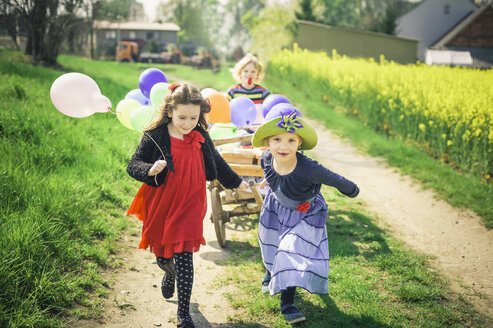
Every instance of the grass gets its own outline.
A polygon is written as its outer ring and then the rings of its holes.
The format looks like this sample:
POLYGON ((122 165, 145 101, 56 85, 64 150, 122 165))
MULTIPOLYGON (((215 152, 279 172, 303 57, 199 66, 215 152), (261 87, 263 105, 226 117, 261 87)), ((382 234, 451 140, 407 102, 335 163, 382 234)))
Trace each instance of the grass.
MULTIPOLYGON (((356 201, 343 197, 339 192, 323 187, 322 191, 331 210, 327 222, 330 255, 329 295, 317 295, 298 289, 295 301, 299 308, 307 317, 307 321, 296 326, 317 328, 328 327, 487 327, 485 318, 476 312, 472 306, 460 296, 451 291, 446 280, 429 267, 427 257, 405 249, 401 243, 374 224, 374 219, 368 216, 356 201)), ((251 217, 249 225, 253 227, 246 236, 228 241, 227 247, 232 251, 232 257, 221 264, 226 267, 225 274, 217 284, 224 285, 233 283, 239 287, 239 292, 227 296, 236 312, 228 317, 233 327, 290 327, 280 313, 280 295, 272 296, 260 293, 260 285, 264 272, 256 233, 258 226, 258 217, 251 217)))
MULTIPOLYGON (((225 66, 219 75, 175 65, 117 64, 113 62, 95 62, 71 56, 60 56, 59 63, 66 69, 62 71, 31 65, 29 58, 12 51, 0 50, 0 148, 2 156, 0 163, 0 283, 0 327, 64 327, 72 317, 97 317, 101 310, 100 297, 105 297, 108 284, 98 273, 102 267, 111 267, 119 264, 111 262, 109 254, 116 252, 115 241, 128 222, 123 215, 140 184, 127 177, 125 167, 139 140, 139 134, 122 126, 111 113, 97 114, 81 119, 70 118, 59 113, 50 102, 49 93, 52 82, 64 72, 75 71, 89 75, 97 82, 103 94, 110 98, 114 108, 127 92, 138 87, 138 75, 147 67, 159 67, 171 77, 189 80, 203 87, 211 87, 224 92, 233 82, 230 73, 225 66)), ((331 255, 330 295, 322 296, 300 293, 296 300, 310 320, 303 327, 321 327, 328 323, 338 326, 400 327, 485 326, 485 319, 471 305, 448 289, 446 281, 427 267, 427 258, 408 251, 373 223, 374 219, 366 215, 357 203, 325 190, 331 211, 328 221, 331 255)), ((231 323, 239 327, 286 327, 278 311, 279 297, 260 295, 258 288, 263 273, 255 230, 256 219, 251 219, 254 227, 247 240, 231 240, 228 246, 235 254, 225 265, 228 273, 218 284, 238 282, 242 293, 228 296, 239 313, 231 316, 231 323)), ((276 93, 284 93, 270 79, 267 85, 276 93)), ((316 105, 308 100, 304 106, 311 107, 316 105)))
MULTIPOLYGON (((0 164, 0 250, 0 327, 59 327, 72 315, 96 315, 99 303, 90 299, 90 293, 96 293, 107 284, 98 275, 99 268, 111 265, 107 255, 115 251, 114 242, 127 223, 123 213, 131 198, 135 185, 127 176, 125 171, 126 163, 139 139, 138 134, 121 127, 112 113, 95 115, 81 120, 63 116, 51 104, 49 93, 52 82, 64 72, 31 65, 29 59, 16 52, 1 50, 0 55, 0 73, 2 77, 0 92, 0 150, 2 157, 0 164)), ((114 101, 131 84, 125 85, 125 75, 116 70, 113 76, 100 74, 95 79, 103 91, 114 101)), ((69 71, 78 70, 69 66, 72 59, 68 58, 64 64, 69 71)), ((95 64, 94 70, 101 73, 102 69, 95 64)), ((79 58, 73 62, 85 63, 79 58)))

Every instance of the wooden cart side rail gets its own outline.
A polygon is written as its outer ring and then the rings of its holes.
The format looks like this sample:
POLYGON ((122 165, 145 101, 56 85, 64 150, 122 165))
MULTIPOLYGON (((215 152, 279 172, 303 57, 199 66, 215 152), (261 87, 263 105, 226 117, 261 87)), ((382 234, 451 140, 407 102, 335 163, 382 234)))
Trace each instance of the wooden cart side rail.
POLYGON ((240 164, 249 164, 260 165, 260 161, 261 155, 254 152, 220 152, 221 156, 223 157, 225 161, 229 163, 240 164))
POLYGON ((217 139, 213 139, 213 142, 215 146, 217 146, 230 143, 241 142, 251 142, 252 138, 253 135, 251 134, 248 135, 240 136, 229 138, 217 139))
POLYGON ((249 176, 262 177, 263 175, 263 170, 260 165, 246 164, 236 164, 230 163, 229 165, 238 175, 243 176, 249 176))

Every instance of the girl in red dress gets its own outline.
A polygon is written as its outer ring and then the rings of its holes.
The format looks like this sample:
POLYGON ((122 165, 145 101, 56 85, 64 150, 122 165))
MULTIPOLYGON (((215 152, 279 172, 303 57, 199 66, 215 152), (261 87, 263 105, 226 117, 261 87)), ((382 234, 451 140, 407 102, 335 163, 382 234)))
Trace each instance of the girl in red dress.
POLYGON ((189 305, 193 280, 193 260, 192 253, 199 251, 201 245, 205 245, 203 234, 203 220, 207 209, 206 180, 218 179, 224 187, 245 189, 249 186, 233 171, 215 149, 212 141, 206 131, 207 125, 204 114, 210 112, 210 106, 203 98, 199 89, 190 84, 175 84, 170 85, 170 90, 161 108, 161 117, 144 134, 127 168, 129 175, 138 180, 144 182, 131 204, 127 215, 135 215, 143 222, 142 237, 139 248, 148 249, 155 254, 158 266, 165 271, 162 282, 162 295, 167 299, 173 296, 176 281, 178 296, 178 327, 194 327, 189 311, 189 305))

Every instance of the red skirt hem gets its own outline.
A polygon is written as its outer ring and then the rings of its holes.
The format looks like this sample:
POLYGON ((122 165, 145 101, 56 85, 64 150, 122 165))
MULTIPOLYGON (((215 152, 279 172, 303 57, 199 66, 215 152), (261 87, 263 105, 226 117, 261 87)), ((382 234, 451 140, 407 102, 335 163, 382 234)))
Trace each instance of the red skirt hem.
POLYGON ((150 252, 154 253, 156 257, 172 258, 175 253, 192 252, 198 252, 201 245, 206 245, 205 239, 202 236, 201 240, 184 241, 180 241, 176 243, 172 244, 167 244, 163 245, 160 241, 150 240, 142 233, 142 238, 138 249, 144 249, 150 248, 150 252))

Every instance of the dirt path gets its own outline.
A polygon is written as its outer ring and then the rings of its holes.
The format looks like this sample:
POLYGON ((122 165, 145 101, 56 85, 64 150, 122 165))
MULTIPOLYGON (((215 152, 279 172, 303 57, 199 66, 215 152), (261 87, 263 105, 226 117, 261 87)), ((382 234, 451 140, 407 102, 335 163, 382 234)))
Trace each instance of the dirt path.
POLYGON ((309 120, 318 132, 319 142, 313 153, 318 160, 330 169, 357 182, 361 191, 359 196, 364 202, 369 211, 379 218, 379 225, 386 229, 398 239, 404 241, 410 248, 433 256, 432 265, 451 279, 451 287, 465 294, 471 302, 477 305, 483 312, 493 316, 493 230, 487 230, 480 223, 480 218, 469 210, 460 210, 437 198, 434 192, 422 189, 419 185, 413 183, 409 177, 401 175, 385 165, 385 161, 362 155, 347 143, 339 139, 317 122, 309 120))
MULTIPOLYGON (((125 234, 120 242, 121 252, 117 257, 122 257, 123 265, 115 272, 108 272, 106 278, 112 281, 108 298, 104 300, 104 312, 100 320, 80 320, 69 326, 76 328, 150 328, 161 327, 166 328, 176 327, 176 320, 177 298, 176 293, 169 301, 162 298, 160 286, 163 273, 155 263, 155 257, 148 251, 144 251, 137 248, 140 241, 140 230, 141 224, 134 216, 128 219, 133 221, 132 228, 129 233, 125 234)), ((214 230, 214 225, 210 222, 208 213, 204 222, 204 236, 208 244, 201 248, 200 252, 194 254, 194 265, 195 273, 191 301, 191 315, 197 327, 204 328, 229 327, 227 317, 235 314, 223 294, 227 292, 234 292, 234 286, 219 287, 216 283, 223 269, 218 263, 228 258, 231 253, 226 249, 220 248, 217 243, 214 230)), ((242 233, 228 230, 228 238, 233 237, 235 233, 242 233)))

